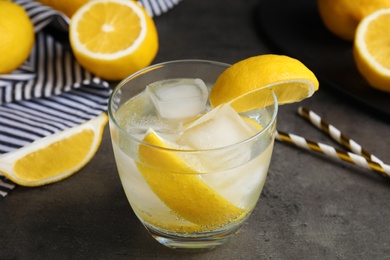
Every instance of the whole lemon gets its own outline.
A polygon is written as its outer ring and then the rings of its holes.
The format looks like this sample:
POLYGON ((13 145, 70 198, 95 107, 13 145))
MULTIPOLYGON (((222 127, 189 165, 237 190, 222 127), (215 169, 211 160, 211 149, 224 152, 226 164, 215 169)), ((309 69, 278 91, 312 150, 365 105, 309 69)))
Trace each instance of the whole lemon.
POLYGON ((349 41, 353 41, 355 34, 357 26, 362 19, 373 12, 377 10, 382 8, 386 8, 390 7, 390 0, 317 0, 317 5, 320 16, 325 26, 330 31, 334 34, 342 39, 349 41))
POLYGON ((42 0, 38 0, 38 2, 51 7, 57 10, 62 12, 70 18, 71 18, 76 11, 83 5, 89 1, 89 0, 42 0))
POLYGON ((24 9, 20 6, 14 3, 6 1, 0 1, 0 38, 1 36, 0 45, 0 74, 5 74, 10 72, 17 68, 27 60, 35 41, 33 25, 24 9))

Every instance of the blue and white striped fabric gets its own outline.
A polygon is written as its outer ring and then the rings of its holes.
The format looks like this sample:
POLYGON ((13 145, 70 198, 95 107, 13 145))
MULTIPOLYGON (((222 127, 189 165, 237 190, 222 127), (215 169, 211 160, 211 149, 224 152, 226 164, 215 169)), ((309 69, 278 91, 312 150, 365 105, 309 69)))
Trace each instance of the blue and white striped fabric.
POLYGON ((155 17, 167 12, 167 11, 171 9, 181 1, 182 0, 138 0, 139 3, 146 9, 150 16, 155 17))
MULTIPOLYGON (((104 81, 85 70, 78 64, 71 52, 68 44, 64 44, 54 38, 45 28, 55 28, 56 33, 61 34, 61 30, 66 34, 68 29, 69 19, 66 15, 41 4, 30 0, 15 0, 15 2, 24 7, 33 23, 36 35, 35 45, 27 61, 18 69, 7 75, 0 74, 0 156, 29 144, 41 138, 80 124, 99 115, 107 109, 108 98, 111 91, 108 82, 104 81)), ((181 0, 140 0, 139 2, 144 6, 152 17, 163 14, 176 5, 181 0)), ((0 199, 5 196, 17 186, 0 174, 0 199)))

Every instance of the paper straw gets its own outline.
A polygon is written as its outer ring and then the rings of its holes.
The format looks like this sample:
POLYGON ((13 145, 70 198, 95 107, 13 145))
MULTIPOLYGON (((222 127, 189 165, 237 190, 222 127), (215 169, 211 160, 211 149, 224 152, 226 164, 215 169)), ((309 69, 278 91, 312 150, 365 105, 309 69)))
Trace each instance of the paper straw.
POLYGON ((289 133, 285 133, 277 130, 275 138, 280 141, 286 142, 307 150, 315 151, 317 152, 335 159, 342 160, 347 162, 361 167, 365 169, 371 170, 376 172, 387 178, 390 178, 390 166, 383 163, 379 163, 366 158, 360 155, 350 152, 346 152, 325 144, 314 142, 310 140, 304 138, 300 136, 289 133))
POLYGON ((339 129, 332 125, 327 122, 314 112, 304 107, 298 107, 298 114, 307 120, 319 129, 323 131, 327 134, 334 140, 345 147, 352 152, 360 155, 371 161, 381 164, 384 162, 374 155, 369 152, 356 142, 346 135, 342 133, 339 129))

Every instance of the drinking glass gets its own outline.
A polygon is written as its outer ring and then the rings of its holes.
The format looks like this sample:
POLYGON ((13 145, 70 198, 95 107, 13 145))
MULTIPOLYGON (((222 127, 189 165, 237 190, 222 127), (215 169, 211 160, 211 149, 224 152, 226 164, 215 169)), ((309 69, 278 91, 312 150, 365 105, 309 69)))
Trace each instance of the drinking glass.
MULTIPOLYGON (((136 215, 147 230, 158 242, 170 248, 194 252, 209 250, 227 242, 238 232, 253 210, 260 196, 267 175, 273 148, 278 107, 276 98, 272 91, 268 91, 263 100, 259 100, 259 108, 237 114, 228 104, 213 109, 207 101, 209 92, 218 77, 230 65, 223 63, 204 60, 179 60, 161 63, 143 69, 131 75, 119 83, 111 94, 108 108, 110 131, 118 171, 124 191, 131 206, 136 215), (201 79, 207 87, 205 110, 190 117, 185 113, 185 119, 162 118, 162 113, 153 102, 150 86, 158 82, 179 79, 201 79), (157 144, 144 141, 146 135, 153 136, 152 140, 159 140, 157 144), (236 141, 235 136, 244 135, 243 139, 236 141), (201 116, 207 113, 206 120, 201 116), (198 148, 202 142, 205 146, 198 148)), ((190 104, 198 102, 198 97, 194 100, 187 95, 183 100, 174 99, 163 104, 169 108, 170 102, 182 106, 174 109, 180 115, 192 108, 190 104)))

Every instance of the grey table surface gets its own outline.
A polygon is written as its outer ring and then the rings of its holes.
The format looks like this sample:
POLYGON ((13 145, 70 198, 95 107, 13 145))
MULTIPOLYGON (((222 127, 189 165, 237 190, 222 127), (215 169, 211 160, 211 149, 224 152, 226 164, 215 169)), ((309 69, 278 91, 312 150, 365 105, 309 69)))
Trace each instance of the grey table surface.
MULTIPOLYGON (((337 161, 281 143, 276 142, 268 177, 261 197, 252 215, 239 234, 227 244, 208 253, 185 255, 166 248, 156 242, 145 230, 133 213, 126 199, 119 180, 114 160, 109 133, 106 126, 101 146, 92 161, 76 174, 58 183, 36 188, 17 187, 12 193, 0 202, 0 259, 220 259, 390 259, 390 182, 371 172, 346 163, 337 161)), ((275 52, 258 32, 254 22, 254 12, 259 0, 221 0, 205 1, 183 0, 177 7, 155 19, 160 39, 160 49, 154 63, 170 60, 194 58, 214 60, 231 63, 256 55, 275 52)), ((302 135, 308 138, 333 145, 329 138, 302 119, 296 113, 298 106, 303 105, 315 111, 383 160, 389 162, 389 140, 390 126, 389 121, 321 84, 320 90, 311 98, 300 103, 280 106, 277 129, 302 135)))

